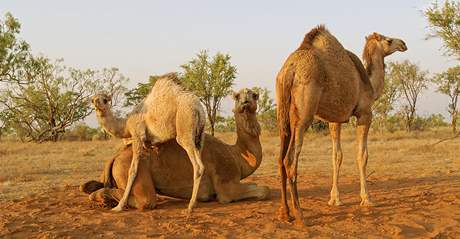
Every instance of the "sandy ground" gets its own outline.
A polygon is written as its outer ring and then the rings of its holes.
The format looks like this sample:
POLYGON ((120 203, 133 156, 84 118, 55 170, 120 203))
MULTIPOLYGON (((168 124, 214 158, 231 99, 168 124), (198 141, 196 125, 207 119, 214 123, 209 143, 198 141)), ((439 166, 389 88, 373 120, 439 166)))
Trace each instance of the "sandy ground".
MULTIPOLYGON (((118 142, 63 142, 56 144, 26 144, 0 143, 0 237, 11 238, 190 238, 292 238, 310 237, 331 238, 460 238, 460 139, 452 140, 433 147, 423 146, 435 141, 440 135, 436 132, 417 135, 396 134, 381 136, 375 135, 370 138, 369 189, 376 207, 362 209, 359 205, 359 180, 354 160, 355 150, 352 135, 345 135, 343 140, 345 157, 339 184, 343 206, 333 207, 327 205, 330 187, 330 138, 322 135, 307 135, 300 165, 299 190, 306 226, 301 228, 290 223, 278 221, 276 215, 279 204, 278 176, 274 157, 279 140, 272 136, 264 136, 262 140, 264 148, 264 160, 259 170, 246 180, 269 186, 272 194, 271 199, 264 201, 244 201, 223 205, 216 202, 199 203, 192 217, 187 220, 183 212, 188 202, 165 198, 156 209, 148 211, 131 210, 120 213, 114 213, 90 202, 85 194, 78 191, 78 185, 88 180, 96 179, 101 171, 104 160, 111 156, 118 142)), ((232 136, 223 135, 227 140, 232 141, 232 136)))

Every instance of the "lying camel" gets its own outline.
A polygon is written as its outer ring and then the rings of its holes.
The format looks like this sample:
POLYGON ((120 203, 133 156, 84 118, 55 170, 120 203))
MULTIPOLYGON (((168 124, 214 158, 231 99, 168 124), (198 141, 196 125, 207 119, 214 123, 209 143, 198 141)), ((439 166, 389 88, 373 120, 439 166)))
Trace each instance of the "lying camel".
MULTIPOLYGON (((205 116, 203 108, 199 100, 199 98, 176 83, 177 77, 175 74, 169 74, 158 79, 144 100, 126 119, 118 119, 112 115, 110 101, 106 95, 100 94, 94 96, 92 101, 96 110, 98 120, 102 127, 108 132, 114 136, 121 138, 132 138, 132 159, 129 169, 129 176, 123 196, 116 207, 112 210, 121 212, 127 203, 135 179, 139 170, 139 166, 146 167, 149 162, 139 163, 149 155, 144 155, 147 148, 146 141, 150 141, 153 145, 173 139, 185 150, 193 166, 193 191, 188 208, 188 213, 190 213, 195 205, 198 191, 204 168, 201 158, 201 150, 203 146, 204 134, 205 116)), ((146 201, 144 207, 155 207, 155 201, 146 201)))
MULTIPOLYGON (((258 94, 248 89, 244 89, 234 94, 235 106, 233 110, 236 124, 237 138, 235 145, 229 145, 210 135, 205 134, 205 143, 202 153, 202 157, 206 170, 203 176, 197 198, 200 201, 208 201, 215 198, 221 203, 227 203, 244 199, 253 198, 260 200, 266 199, 269 195, 269 188, 265 186, 258 186, 253 183, 241 183, 240 180, 250 176, 259 166, 262 159, 262 149, 259 139, 260 127, 256 117, 258 94)), ((151 150, 150 160, 139 162, 147 165, 140 165, 138 175, 133 187, 132 195, 129 199, 128 205, 135 208, 142 208, 142 202, 155 200, 156 192, 162 195, 178 198, 189 199, 192 194, 191 190, 192 166, 187 159, 187 154, 173 139, 160 145, 155 149, 151 150)), ((94 181, 87 182, 80 187, 81 191, 90 194, 90 200, 110 205, 120 200, 123 194, 128 174, 128 169, 132 156, 131 146, 128 145, 111 160, 107 162, 102 178, 103 183, 94 181)))

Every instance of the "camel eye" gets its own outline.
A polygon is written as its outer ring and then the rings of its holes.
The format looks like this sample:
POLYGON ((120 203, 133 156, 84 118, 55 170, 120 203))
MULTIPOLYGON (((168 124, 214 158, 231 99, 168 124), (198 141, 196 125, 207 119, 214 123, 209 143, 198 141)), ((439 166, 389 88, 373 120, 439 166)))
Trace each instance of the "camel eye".
POLYGON ((103 99, 103 103, 106 104, 108 103, 108 100, 107 99, 103 99))
POLYGON ((393 41, 392 39, 387 39, 387 41, 386 39, 387 43, 391 45, 393 41))

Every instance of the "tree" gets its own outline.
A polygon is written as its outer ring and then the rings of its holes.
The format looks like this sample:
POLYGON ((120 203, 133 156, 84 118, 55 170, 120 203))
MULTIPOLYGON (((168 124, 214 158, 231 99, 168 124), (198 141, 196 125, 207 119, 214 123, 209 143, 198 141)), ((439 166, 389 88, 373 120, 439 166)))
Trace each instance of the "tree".
POLYGON ((11 13, 5 13, 5 20, 0 20, 0 82, 25 82, 31 78, 23 69, 26 64, 28 58, 30 57, 29 46, 25 41, 19 39, 18 36, 21 26, 18 20, 13 17, 11 13))
POLYGON ((388 76, 388 72, 387 71, 385 77, 383 93, 377 100, 372 107, 374 119, 373 122, 373 126, 382 129, 386 127, 386 123, 390 112, 394 109, 394 104, 400 95, 398 90, 398 86, 391 77, 388 76))
POLYGON ((410 62, 407 60, 402 62, 391 62, 389 65, 389 76, 391 79, 397 86, 405 102, 403 105, 402 112, 404 116, 405 126, 407 131, 413 130, 414 122, 416 115, 416 108, 419 97, 422 91, 427 88, 428 79, 427 77, 428 71, 421 71, 417 65, 410 62))
POLYGON ((32 74, 35 76, 32 81, 26 84, 18 83, 10 83, 7 88, 3 90, 0 99, 0 104, 5 108, 8 113, 8 124, 22 141, 57 141, 67 128, 73 124, 82 120, 94 111, 90 105, 90 99, 97 91, 111 87, 121 89, 114 84, 114 78, 104 79, 97 76, 98 72, 91 70, 79 70, 62 66, 60 60, 55 63, 51 63, 49 59, 44 57, 39 57, 35 58, 31 58, 31 64, 35 67, 30 68, 32 74))
POLYGON ((231 65, 230 61, 231 57, 227 54, 217 53, 211 60, 206 51, 201 51, 196 57, 188 63, 181 66, 184 70, 182 82, 199 97, 205 108, 211 128, 211 134, 214 135, 215 126, 222 99, 230 93, 237 71, 235 66, 231 65))
POLYGON ((438 74, 433 78, 433 82, 437 85, 437 91, 448 96, 449 100, 448 111, 451 117, 451 122, 452 130, 454 134, 458 131, 456 129, 458 114, 458 100, 460 93, 460 66, 456 66, 448 69, 447 71, 438 74))
POLYGON ((427 38, 438 37, 442 39, 445 50, 448 55, 453 55, 460 59, 460 2, 447 0, 442 4, 440 4, 436 1, 428 8, 423 12, 428 21, 431 32, 427 38))
POLYGON ((124 85, 130 80, 119 72, 118 68, 113 67, 111 68, 103 68, 101 71, 95 72, 96 78, 96 82, 99 84, 98 89, 105 92, 111 96, 112 102, 112 107, 121 107, 123 101, 126 93, 127 89, 124 85))
POLYGON ((159 76, 153 75, 154 76, 149 76, 148 83, 138 83, 136 88, 130 90, 125 93, 126 100, 124 105, 127 106, 131 106, 139 104, 147 95, 148 94, 155 83, 159 78, 159 76))
POLYGON ((276 120, 276 105, 274 104, 274 100, 269 96, 270 92, 267 88, 253 87, 252 90, 257 93, 258 93, 259 97, 258 102, 258 107, 257 114, 258 120, 263 128, 268 130, 272 130, 276 128, 277 127, 276 120))

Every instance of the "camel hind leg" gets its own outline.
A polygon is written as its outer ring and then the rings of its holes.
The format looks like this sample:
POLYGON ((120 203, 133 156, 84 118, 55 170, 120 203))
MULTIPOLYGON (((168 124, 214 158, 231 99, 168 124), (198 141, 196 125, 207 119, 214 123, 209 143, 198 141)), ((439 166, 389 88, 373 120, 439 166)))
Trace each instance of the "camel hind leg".
POLYGON ((281 143, 280 144, 280 154, 278 160, 278 166, 280 178, 281 188, 281 196, 280 201, 281 199, 278 218, 281 220, 285 220, 289 221, 291 218, 289 214, 289 208, 287 203, 286 190, 287 176, 285 167, 283 161, 287 152, 290 138, 291 138, 289 133, 289 135, 284 135, 284 133, 280 132, 281 143))
POLYGON ((187 212, 190 214, 196 204, 197 197, 202 176, 203 176, 204 172, 204 166, 201 159, 201 153, 194 143, 190 140, 179 138, 178 137, 177 141, 179 145, 183 147, 187 154, 192 164, 193 170, 193 186, 191 198, 188 207, 187 212))
POLYGON ((177 115, 176 122, 176 130, 177 134, 176 139, 177 143, 185 150, 192 164, 193 170, 193 186, 191 198, 188 206, 187 213, 190 214, 195 206, 202 177, 204 173, 204 165, 202 161, 201 155, 201 151, 204 143, 204 113, 198 109, 193 108, 184 111, 177 115))
POLYGON ((297 98, 293 99, 293 104, 291 105, 290 114, 291 138, 286 155, 285 159, 283 160, 289 184, 290 193, 291 197, 292 211, 295 218, 295 223, 300 226, 304 225, 303 216, 300 205, 297 184, 298 162, 302 148, 304 139, 304 133, 310 126, 317 110, 320 98, 320 88, 315 85, 317 84, 313 83, 305 85, 294 90, 293 95, 297 96, 297 98))

